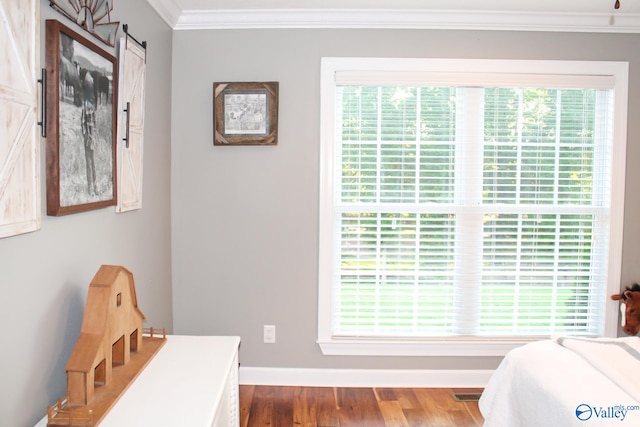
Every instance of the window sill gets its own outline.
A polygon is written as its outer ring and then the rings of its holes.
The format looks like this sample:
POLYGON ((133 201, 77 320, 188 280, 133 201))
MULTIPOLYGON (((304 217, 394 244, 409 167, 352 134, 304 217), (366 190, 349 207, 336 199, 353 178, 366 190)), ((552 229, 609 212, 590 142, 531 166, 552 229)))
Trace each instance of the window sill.
POLYGON ((473 338, 465 339, 461 338, 418 340, 409 341, 389 340, 333 339, 316 341, 324 355, 380 356, 504 356, 511 350, 531 342, 543 339, 548 339, 548 337, 539 337, 535 338, 493 338, 481 339, 473 338))

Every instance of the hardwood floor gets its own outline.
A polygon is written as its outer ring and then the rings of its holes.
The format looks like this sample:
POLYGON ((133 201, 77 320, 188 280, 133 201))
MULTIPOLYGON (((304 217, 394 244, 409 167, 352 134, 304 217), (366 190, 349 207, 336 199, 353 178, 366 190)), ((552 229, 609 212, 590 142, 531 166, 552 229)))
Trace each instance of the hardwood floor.
POLYGON ((454 398, 454 393, 467 394, 480 394, 482 389, 414 388, 367 388, 268 386, 240 385, 240 427, 270 426, 275 427, 397 427, 482 427, 483 419, 479 411, 477 401, 459 401, 454 398))

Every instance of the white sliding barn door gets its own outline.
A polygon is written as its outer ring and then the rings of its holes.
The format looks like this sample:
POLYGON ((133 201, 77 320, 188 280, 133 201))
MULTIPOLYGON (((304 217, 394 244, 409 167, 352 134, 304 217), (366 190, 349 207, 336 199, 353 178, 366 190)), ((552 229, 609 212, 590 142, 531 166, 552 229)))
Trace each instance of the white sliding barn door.
POLYGON ((38 102, 39 56, 40 0, 0 0, 0 51, 3 57, 0 71, 0 238, 39 230, 41 226, 40 177, 40 138, 38 126, 38 102))
POLYGON ((141 208, 143 176, 143 142, 145 95, 145 49, 126 37, 119 39, 119 92, 118 101, 119 109, 118 126, 117 163, 118 171, 117 212, 124 212, 141 208), (124 110, 129 102, 128 115, 124 110), (128 141, 123 140, 127 137, 127 123, 128 125, 128 141))

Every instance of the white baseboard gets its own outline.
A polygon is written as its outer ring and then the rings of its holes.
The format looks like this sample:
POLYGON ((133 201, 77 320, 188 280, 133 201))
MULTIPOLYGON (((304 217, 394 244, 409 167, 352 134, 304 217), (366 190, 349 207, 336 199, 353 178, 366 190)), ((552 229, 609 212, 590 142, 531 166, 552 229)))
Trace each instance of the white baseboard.
POLYGON ((239 383, 245 385, 308 386, 361 387, 414 387, 437 388, 484 388, 495 370, 420 370, 354 369, 320 369, 245 367, 241 366, 239 372, 239 383))

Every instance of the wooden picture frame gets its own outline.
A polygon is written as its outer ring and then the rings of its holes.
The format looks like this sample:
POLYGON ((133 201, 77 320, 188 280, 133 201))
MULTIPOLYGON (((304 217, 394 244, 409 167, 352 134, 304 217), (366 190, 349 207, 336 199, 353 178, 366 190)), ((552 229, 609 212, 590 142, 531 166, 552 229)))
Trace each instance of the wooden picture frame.
POLYGON ((57 216, 97 209, 116 204, 117 191, 116 184, 117 61, 115 57, 56 20, 46 20, 46 122, 47 126, 46 167, 47 215, 57 216))
POLYGON ((226 146, 241 145, 277 145, 278 117, 278 96, 279 86, 278 82, 226 82, 222 83, 214 83, 213 89, 214 103, 214 145, 226 146))

